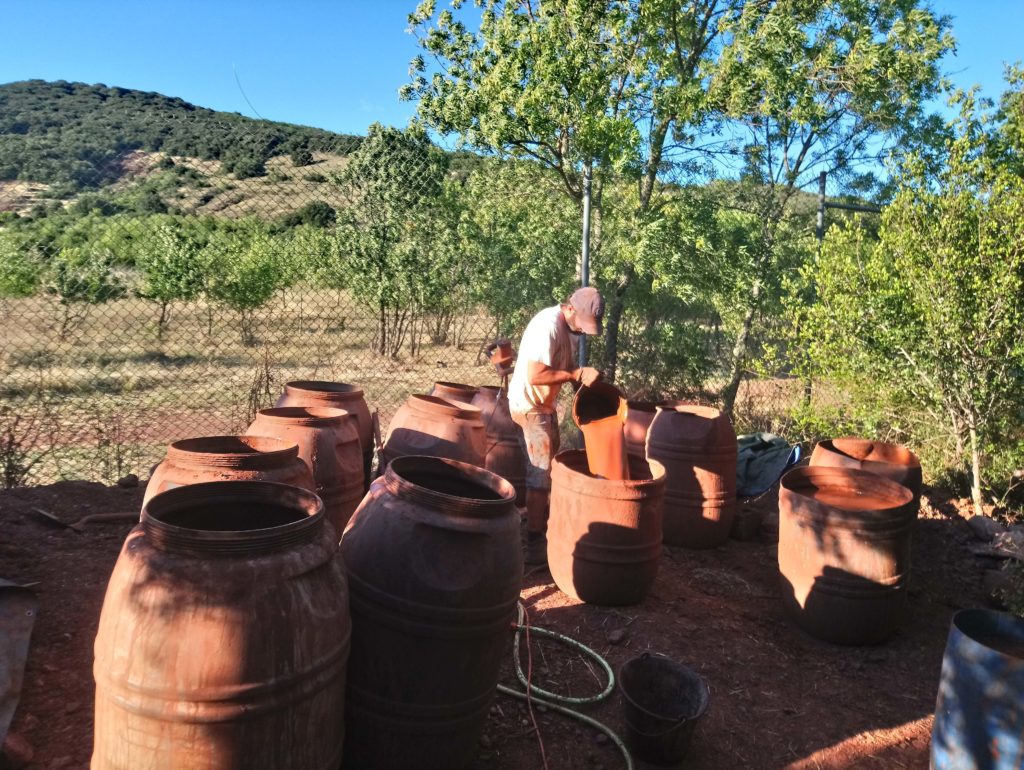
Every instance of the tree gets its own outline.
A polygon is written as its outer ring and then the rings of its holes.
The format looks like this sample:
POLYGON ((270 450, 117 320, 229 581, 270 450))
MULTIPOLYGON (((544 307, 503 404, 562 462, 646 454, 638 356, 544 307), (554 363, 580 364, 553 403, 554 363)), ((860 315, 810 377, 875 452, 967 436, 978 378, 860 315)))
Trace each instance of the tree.
MULTIPOLYGON (((409 18, 424 51, 438 61, 439 69, 428 76, 424 56, 412 62, 414 81, 403 89, 403 98, 416 99, 418 120, 443 133, 458 133, 471 148, 533 161, 557 175, 565 193, 578 207, 582 201, 584 173, 593 175, 594 226, 593 245, 595 265, 601 260, 603 187, 614 172, 626 175, 637 186, 635 217, 642 222, 661 204, 664 178, 674 179, 692 169, 688 130, 703 120, 701 69, 709 63, 722 14, 743 4, 735 0, 697 0, 687 4, 658 0, 644 4, 614 0, 587 3, 486 0, 477 32, 471 32, 451 10, 436 15, 433 0, 424 0, 409 18)), ((636 278, 635 265, 627 260, 604 277, 607 308, 605 364, 612 380, 617 367, 624 295, 636 278)))
POLYGON ((998 151, 1005 147, 999 128, 965 95, 955 138, 947 147, 948 164, 935 178, 920 159, 910 158, 904 163, 897 196, 884 213, 878 246, 867 245, 855 229, 843 229, 831 234, 820 258, 806 270, 817 291, 817 302, 806 311, 801 330, 819 370, 826 375, 860 378, 925 412, 933 428, 945 432, 955 442, 957 459, 965 458, 970 470, 972 496, 977 513, 981 514, 988 462, 998 449, 1024 448, 1024 334, 1024 244, 1018 234, 1024 230, 1024 180, 998 151))
POLYGON ((441 193, 447 159, 421 131, 403 131, 374 124, 358 150, 351 155, 338 180, 350 202, 338 224, 338 238, 346 246, 350 285, 356 297, 371 306, 377 314, 377 326, 373 347, 379 354, 396 357, 411 324, 420 309, 415 285, 433 270, 413 233, 415 220, 441 193))
POLYGON ((45 285, 46 291, 57 297, 62 308, 58 339, 64 341, 71 330, 83 321, 89 308, 124 296, 126 292, 123 279, 115 272, 112 255, 102 250, 87 247, 69 246, 60 249, 51 260, 45 285))
POLYGON ((749 269, 738 275, 742 300, 733 307, 735 335, 728 383, 722 393, 726 409, 731 413, 748 354, 751 332, 766 304, 777 299, 782 276, 791 268, 785 243, 779 239, 780 228, 795 194, 814 181, 822 170, 838 181, 859 181, 856 171, 871 167, 927 122, 923 106, 943 86, 937 63, 952 46, 948 18, 940 18, 914 0, 782 0, 769 3, 746 3, 722 17, 719 28, 725 41, 709 81, 708 104, 733 130, 732 151, 743 159, 743 189, 735 204, 756 216, 762 227, 751 245, 749 269))
MULTIPOLYGON (((418 120, 443 133, 457 133, 471 148, 533 160, 558 176, 569 199, 580 203, 585 171, 594 173, 594 261, 608 301, 604 364, 614 379, 626 294, 638 277, 635 261, 604 250, 604 189, 616 174, 632 181, 636 189, 631 230, 644 229, 691 174, 706 173, 734 150, 736 126, 748 126, 757 136, 744 147, 750 168, 768 172, 750 178, 769 189, 759 198, 765 223, 736 339, 733 369, 741 372, 747 342, 769 275, 776 271, 775 236, 788 199, 806 173, 831 158, 831 168, 847 167, 877 139, 907 125, 939 82, 934 63, 951 44, 942 21, 909 0, 687 0, 520 1, 484 0, 478 30, 471 31, 458 13, 462 3, 436 14, 434 0, 423 0, 409 19, 424 51, 438 63, 429 73, 425 55, 412 60, 413 81, 403 89, 402 97, 416 100, 418 120)), ((734 371, 726 392, 729 406, 739 380, 734 371)))
POLYGON ((215 233, 201 253, 206 279, 205 293, 212 299, 221 302, 238 311, 241 319, 241 340, 246 347, 255 344, 253 312, 267 303, 282 285, 285 276, 276 246, 262 227, 254 224, 235 230, 215 233))
POLYGON ((138 247, 136 263, 143 273, 143 283, 138 296, 156 303, 159 307, 157 330, 158 340, 162 340, 170 319, 170 305, 176 301, 189 301, 199 294, 204 284, 203 266, 200 260, 200 245, 179 228, 167 222, 157 226, 144 237, 138 247))
POLYGON ((39 282, 42 265, 34 258, 32 248, 22 239, 17 237, 12 233, 0 232, 0 297, 30 297, 36 292, 39 282))

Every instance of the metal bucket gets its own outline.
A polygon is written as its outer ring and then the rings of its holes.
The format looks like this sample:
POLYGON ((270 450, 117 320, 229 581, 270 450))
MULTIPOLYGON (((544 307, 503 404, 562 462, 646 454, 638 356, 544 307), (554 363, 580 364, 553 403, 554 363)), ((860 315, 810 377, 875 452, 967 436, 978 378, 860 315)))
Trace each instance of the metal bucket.
POLYGON ((985 609, 965 609, 954 615, 943 660, 932 738, 931 767, 935 770, 1015 770, 1024 766, 1024 711, 1020 708, 1024 693, 1024 621, 1007 614, 985 609))
POLYGON ((645 761, 661 764, 678 763, 686 754, 698 720, 708 709, 710 694, 706 681, 692 669, 665 656, 645 653, 623 664, 619 672, 619 686, 623 694, 626 723, 626 740, 634 754, 645 761))

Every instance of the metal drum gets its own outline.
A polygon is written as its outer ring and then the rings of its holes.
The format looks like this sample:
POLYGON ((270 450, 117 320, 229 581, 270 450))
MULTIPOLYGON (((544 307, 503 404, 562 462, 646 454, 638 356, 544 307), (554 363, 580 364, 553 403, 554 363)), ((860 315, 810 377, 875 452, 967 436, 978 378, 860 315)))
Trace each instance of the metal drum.
POLYGON ((486 455, 486 432, 480 409, 472 405, 450 401, 436 396, 414 394, 399 408, 390 423, 382 454, 385 465, 398 457, 412 455, 424 455, 447 458, 483 467, 486 455))
POLYGON ((911 533, 915 515, 908 507, 913 495, 908 488, 872 473, 841 468, 799 467, 782 476, 779 501, 780 522, 778 556, 784 603, 803 631, 826 641, 849 645, 881 643, 895 631, 904 614, 910 565, 911 533))
POLYGON ((815 446, 810 459, 810 465, 816 467, 844 467, 876 473, 905 486, 913 493, 913 509, 918 510, 922 481, 922 471, 919 459, 914 453, 902 446, 896 444, 851 437, 822 440, 815 446))
POLYGON ((516 490, 516 505, 525 506, 526 487, 525 480, 527 459, 520 440, 522 433, 521 428, 512 420, 507 395, 502 389, 496 386, 481 386, 471 404, 480 409, 485 428, 487 447, 484 467, 511 482, 516 490))

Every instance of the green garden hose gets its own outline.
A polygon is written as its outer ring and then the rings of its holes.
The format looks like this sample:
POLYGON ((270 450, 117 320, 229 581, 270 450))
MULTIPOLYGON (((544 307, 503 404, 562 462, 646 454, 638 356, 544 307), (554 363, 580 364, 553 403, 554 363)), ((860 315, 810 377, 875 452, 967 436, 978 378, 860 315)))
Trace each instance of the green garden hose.
POLYGON ((526 701, 534 701, 557 712, 567 715, 601 731, 617 746, 624 758, 627 770, 633 770, 633 759, 621 738, 608 727, 594 719, 559 703, 581 705, 600 702, 608 697, 614 689, 615 681, 614 673, 608 663, 595 651, 578 641, 554 631, 524 624, 525 610, 523 603, 518 602, 518 620, 515 626, 514 649, 515 671, 520 682, 530 693, 517 690, 498 684, 498 692, 526 701), (579 651, 595 660, 604 671, 609 682, 603 691, 597 695, 579 698, 559 695, 540 688, 530 683, 520 664, 520 636, 525 631, 555 639, 579 651))

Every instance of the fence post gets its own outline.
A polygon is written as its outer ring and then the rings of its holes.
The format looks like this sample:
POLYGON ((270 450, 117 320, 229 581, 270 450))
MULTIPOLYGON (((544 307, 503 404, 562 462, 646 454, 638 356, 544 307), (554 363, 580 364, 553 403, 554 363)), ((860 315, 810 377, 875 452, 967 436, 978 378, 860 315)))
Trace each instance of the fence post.
MULTIPOLYGON (((583 171, 583 207, 582 242, 580 280, 581 286, 585 287, 589 285, 590 262, 590 227, 591 205, 592 173, 591 165, 589 161, 585 165, 583 171)), ((587 358, 587 343, 585 335, 581 335, 579 339, 578 354, 578 367, 586 366, 587 358)))

